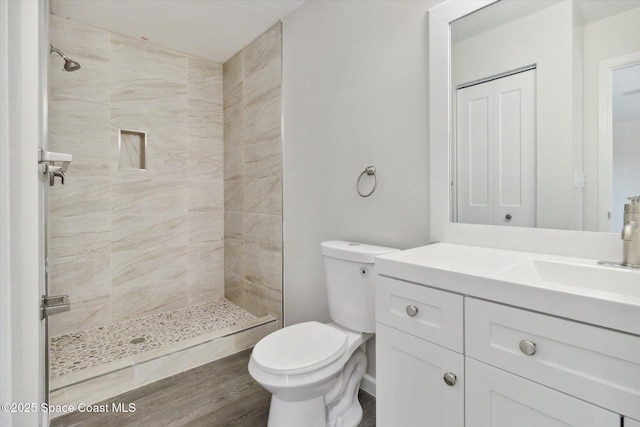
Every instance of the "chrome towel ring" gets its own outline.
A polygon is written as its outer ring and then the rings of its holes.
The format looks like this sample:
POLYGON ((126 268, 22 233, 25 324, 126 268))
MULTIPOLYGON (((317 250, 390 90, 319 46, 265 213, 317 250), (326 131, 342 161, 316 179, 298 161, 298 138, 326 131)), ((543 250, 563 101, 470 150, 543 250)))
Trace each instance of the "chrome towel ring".
POLYGON ((358 194, 362 197, 368 197, 373 194, 377 187, 378 182, 376 172, 375 166, 368 166, 359 176, 356 183, 356 190, 358 194), (365 194, 360 191, 360 183, 364 175, 373 176, 374 180, 374 184, 372 188, 369 192, 365 194))

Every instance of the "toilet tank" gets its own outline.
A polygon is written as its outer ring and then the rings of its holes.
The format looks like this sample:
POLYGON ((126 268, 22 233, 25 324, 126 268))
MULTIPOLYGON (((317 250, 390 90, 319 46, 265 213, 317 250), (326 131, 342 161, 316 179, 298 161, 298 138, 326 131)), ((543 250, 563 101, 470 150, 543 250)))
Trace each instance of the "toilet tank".
POLYGON ((321 243, 321 250, 324 260, 324 267, 329 309, 332 321, 353 331, 371 333, 375 332, 375 288, 377 277, 374 266, 374 258, 379 255, 400 251, 397 249, 343 241, 328 241, 321 243))

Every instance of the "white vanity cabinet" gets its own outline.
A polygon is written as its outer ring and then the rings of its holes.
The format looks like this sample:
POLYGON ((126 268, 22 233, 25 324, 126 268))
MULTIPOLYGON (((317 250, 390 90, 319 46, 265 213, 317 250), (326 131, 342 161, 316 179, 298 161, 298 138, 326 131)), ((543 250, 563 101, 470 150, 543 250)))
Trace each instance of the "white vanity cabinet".
POLYGON ((381 277, 376 294, 377 344, 377 420, 380 427, 415 426, 520 427, 559 426, 604 427, 640 427, 636 419, 640 419, 640 336, 634 335, 489 301, 456 293, 434 288, 387 277, 381 277), (447 385, 443 377, 448 373, 455 374, 456 384, 447 385))
POLYGON ((620 414, 636 418, 640 417, 640 337, 542 314, 468 297, 465 300, 465 347, 467 356, 505 370, 620 414))
POLYGON ((433 426, 462 427, 464 423, 464 359, 463 355, 414 336, 378 323, 376 335, 376 349, 377 369, 376 373, 377 403, 376 417, 378 426, 433 426), (449 386, 444 380, 446 374, 449 379, 449 386))
POLYGON ((466 362, 466 370, 465 427, 509 426, 528 427, 564 427, 568 426, 585 427, 620 427, 620 416, 614 413, 521 377, 467 357, 466 362))
POLYGON ((376 291, 376 352, 377 426, 431 426, 462 427, 464 423, 464 357, 462 353, 463 337, 463 296, 387 278, 381 278, 376 291))

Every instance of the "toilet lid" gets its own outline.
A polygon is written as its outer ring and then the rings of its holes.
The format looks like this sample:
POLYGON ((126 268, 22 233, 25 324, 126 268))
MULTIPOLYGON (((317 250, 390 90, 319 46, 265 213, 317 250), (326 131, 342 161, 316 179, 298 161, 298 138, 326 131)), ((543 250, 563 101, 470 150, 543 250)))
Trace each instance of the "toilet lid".
POLYGON ((336 360, 347 350, 347 335, 334 328, 318 322, 307 322, 289 326, 272 333, 261 340, 255 346, 251 356, 255 364, 266 371, 278 374, 297 374, 311 371, 327 365, 336 360))

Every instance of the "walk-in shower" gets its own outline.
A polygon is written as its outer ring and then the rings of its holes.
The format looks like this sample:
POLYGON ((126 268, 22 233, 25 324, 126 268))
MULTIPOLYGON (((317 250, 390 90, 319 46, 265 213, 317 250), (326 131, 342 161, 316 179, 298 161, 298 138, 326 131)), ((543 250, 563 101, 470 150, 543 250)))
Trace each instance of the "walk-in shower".
MULTIPOLYGON (((243 51, 237 53, 233 64, 228 66, 153 45, 148 42, 50 14, 49 21, 50 53, 58 53, 66 62, 63 70, 54 54, 50 59, 48 78, 48 149, 73 155, 73 167, 65 177, 65 185, 48 186, 48 284, 50 293, 69 295, 72 309, 49 317, 50 353, 50 392, 52 405, 93 403, 252 346, 281 323, 281 214, 281 193, 272 190, 269 204, 259 186, 275 187, 281 180, 281 164, 274 164, 274 150, 265 150, 262 138, 274 139, 272 128, 279 132, 280 117, 274 117, 268 133, 262 133, 236 145, 239 128, 255 116, 261 118, 279 96, 280 74, 259 74, 261 83, 270 86, 269 95, 240 101, 225 95, 245 78, 232 69, 257 71, 270 69, 265 64, 280 64, 280 23, 250 51, 252 68, 243 66, 243 51), (123 162, 118 146, 121 133, 135 130, 134 135, 144 135, 144 168, 130 166, 132 162, 123 162), (83 66, 76 74, 65 73, 81 67, 54 46, 65 46, 83 66), (229 156, 232 150, 243 150, 241 164, 229 156)), ((126 155, 137 157, 139 144, 132 144, 126 155)))

